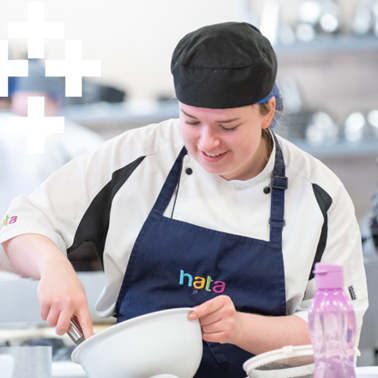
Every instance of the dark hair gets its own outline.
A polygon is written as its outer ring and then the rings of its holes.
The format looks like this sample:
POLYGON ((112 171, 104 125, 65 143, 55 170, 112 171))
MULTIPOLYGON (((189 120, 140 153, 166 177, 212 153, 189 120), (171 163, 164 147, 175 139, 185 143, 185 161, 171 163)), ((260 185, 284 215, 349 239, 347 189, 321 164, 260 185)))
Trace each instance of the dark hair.
MULTIPOLYGON (((271 135, 269 131, 270 125, 267 129, 262 129, 262 135, 261 133, 262 138, 266 140, 267 146, 267 152, 269 158, 271 152, 273 148, 273 141, 271 135)), ((267 115, 272 109, 271 104, 270 106, 269 102, 259 103, 259 110, 261 115, 267 115)))
POLYGON ((259 105, 259 109, 261 114, 264 115, 268 114, 271 109, 271 105, 270 107, 268 100, 267 102, 261 103, 259 105))

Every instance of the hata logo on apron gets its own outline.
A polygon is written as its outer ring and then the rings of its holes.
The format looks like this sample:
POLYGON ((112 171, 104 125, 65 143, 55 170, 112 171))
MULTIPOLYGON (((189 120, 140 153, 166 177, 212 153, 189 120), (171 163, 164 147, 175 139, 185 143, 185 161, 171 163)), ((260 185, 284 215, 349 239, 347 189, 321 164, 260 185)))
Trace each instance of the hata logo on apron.
POLYGON ((216 293, 222 293, 224 292, 226 287, 226 283, 222 281, 216 281, 212 280, 210 276, 207 276, 207 279, 198 276, 194 277, 194 283, 193 280, 193 276, 187 273, 186 273, 182 270, 180 270, 180 279, 179 283, 180 285, 184 285, 184 280, 185 276, 187 278, 187 282, 189 287, 193 287, 197 289, 201 289, 205 288, 206 291, 213 291, 216 293), (214 282, 213 286, 210 289, 210 285, 214 282))

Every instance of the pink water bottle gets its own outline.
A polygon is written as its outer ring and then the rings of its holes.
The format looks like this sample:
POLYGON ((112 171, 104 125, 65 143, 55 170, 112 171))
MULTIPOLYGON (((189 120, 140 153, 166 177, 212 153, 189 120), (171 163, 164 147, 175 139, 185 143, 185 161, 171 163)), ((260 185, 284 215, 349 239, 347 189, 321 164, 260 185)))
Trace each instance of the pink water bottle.
POLYGON ((353 307, 343 288, 344 284, 343 271, 342 267, 337 265, 331 264, 317 263, 315 266, 315 280, 317 291, 309 310, 309 330, 314 352, 315 378, 356 378, 354 358, 354 353, 356 330, 356 321, 353 307))

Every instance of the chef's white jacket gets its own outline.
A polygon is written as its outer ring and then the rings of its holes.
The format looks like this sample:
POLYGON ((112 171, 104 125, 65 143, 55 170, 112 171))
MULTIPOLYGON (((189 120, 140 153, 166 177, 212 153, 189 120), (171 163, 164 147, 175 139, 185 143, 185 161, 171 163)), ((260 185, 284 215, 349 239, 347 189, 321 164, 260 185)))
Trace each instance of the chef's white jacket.
MULTIPOLYGON (((0 242, 24 233, 35 233, 44 235, 53 240, 63 253, 68 253, 84 241, 92 240, 103 263, 106 283, 95 309, 99 316, 110 316, 114 314, 116 301, 134 243, 158 195, 175 160, 183 146, 178 118, 145 127, 128 131, 104 143, 97 149, 73 160, 58 171, 29 196, 22 196, 14 200, 7 212, 9 218, 13 217, 14 222, 3 227, 0 232, 0 242)), ((322 163, 283 138, 278 138, 284 157, 289 186, 285 193, 285 225, 283 229, 283 251, 287 313, 296 315, 306 320, 309 306, 315 293, 315 280, 309 278, 315 257, 320 245, 324 245, 320 261, 342 265, 344 270, 345 290, 351 299, 356 315, 358 329, 360 333, 363 315, 368 307, 367 290, 359 228, 355 217, 353 204, 340 180, 322 163)), ((168 217, 215 230, 268 241, 271 193, 266 194, 263 189, 270 186, 275 154, 275 146, 267 164, 259 175, 247 181, 227 180, 207 172, 188 154, 184 158, 178 194, 173 212, 173 198, 165 213, 168 217), (189 177, 186 172, 187 167, 194 171, 189 177)), ((260 264, 257 260, 250 264, 260 264)))

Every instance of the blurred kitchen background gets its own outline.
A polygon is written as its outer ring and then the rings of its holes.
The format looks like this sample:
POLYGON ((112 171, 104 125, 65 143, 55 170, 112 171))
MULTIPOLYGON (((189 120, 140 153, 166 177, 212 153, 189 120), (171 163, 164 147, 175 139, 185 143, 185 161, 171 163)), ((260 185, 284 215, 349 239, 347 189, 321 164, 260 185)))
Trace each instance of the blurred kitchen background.
MULTIPOLYGON (((170 69, 170 60, 173 49, 182 35, 204 25, 228 21, 245 21, 257 25, 275 48, 279 62, 278 81, 284 96, 286 110, 277 132, 320 159, 339 176, 352 198, 362 233, 370 300, 370 307, 365 318, 360 344, 361 356, 358 360, 359 366, 378 365, 378 138, 378 0, 124 0, 109 0, 105 3, 97 0, 45 1, 45 20, 65 22, 65 40, 82 40, 83 60, 101 60, 102 74, 100 78, 84 78, 83 83, 83 97, 64 98, 60 114, 96 133, 106 140, 127 130, 178 116, 178 107, 175 99, 170 69)), ((35 292, 37 283, 17 280, 7 282, 5 278, 0 284, 0 344, 29 343, 54 335, 39 318, 35 292), (25 294, 20 293, 28 293, 29 301, 25 301, 25 294)), ((86 286, 92 308, 104 279, 90 245, 85 248, 85 257, 73 256, 72 262, 86 286)), ((0 16, 0 40, 7 39, 7 22, 27 20, 27 0, 13 0, 2 5, 0 16)), ((64 40, 45 40, 45 59, 65 59, 64 40)), ((9 40, 11 59, 25 59, 27 48, 26 40, 9 40)), ((63 347, 70 347, 70 341, 63 337, 64 345, 56 346, 55 360, 67 358, 63 347)), ((101 326, 113 323, 111 319, 101 320, 93 314, 95 325, 101 326)))

